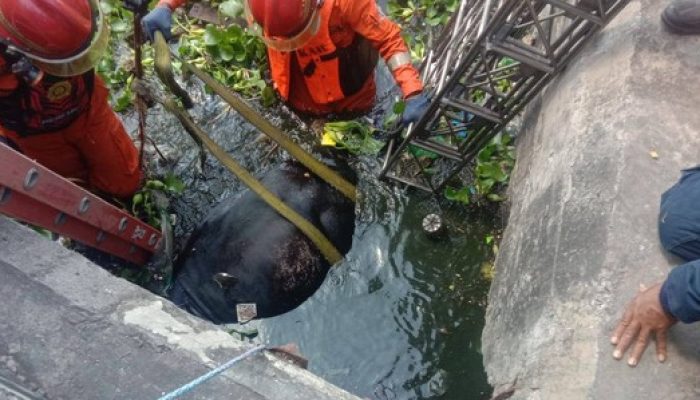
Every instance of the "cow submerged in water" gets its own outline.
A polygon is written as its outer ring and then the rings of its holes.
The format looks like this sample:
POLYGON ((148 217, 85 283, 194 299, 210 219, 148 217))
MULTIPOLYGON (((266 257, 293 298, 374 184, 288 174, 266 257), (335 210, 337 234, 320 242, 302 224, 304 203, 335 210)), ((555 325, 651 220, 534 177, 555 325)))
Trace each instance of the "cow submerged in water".
MULTIPOLYGON (((227 199, 210 212, 205 221, 191 235, 175 266, 174 284, 169 297, 177 305, 195 315, 218 324, 237 322, 237 304, 256 304, 257 317, 269 317, 281 314, 296 308, 315 292, 324 280, 330 265, 313 243, 300 230, 270 207, 254 193, 248 190, 240 196, 227 199)), ((296 162, 285 162, 279 168, 269 171, 261 181, 264 186, 319 229, 343 255, 351 248, 355 222, 355 204, 296 162)), ((352 182, 357 181, 348 166, 341 173, 352 182)))

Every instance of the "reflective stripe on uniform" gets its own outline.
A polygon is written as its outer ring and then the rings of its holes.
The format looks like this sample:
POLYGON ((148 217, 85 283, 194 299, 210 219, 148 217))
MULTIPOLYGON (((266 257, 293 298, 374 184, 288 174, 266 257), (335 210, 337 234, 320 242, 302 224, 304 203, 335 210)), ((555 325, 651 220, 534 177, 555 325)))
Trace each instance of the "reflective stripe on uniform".
POLYGON ((391 71, 394 71, 400 67, 407 64, 411 64, 411 55, 407 52, 401 52, 397 53, 390 57, 387 63, 388 66, 391 71))

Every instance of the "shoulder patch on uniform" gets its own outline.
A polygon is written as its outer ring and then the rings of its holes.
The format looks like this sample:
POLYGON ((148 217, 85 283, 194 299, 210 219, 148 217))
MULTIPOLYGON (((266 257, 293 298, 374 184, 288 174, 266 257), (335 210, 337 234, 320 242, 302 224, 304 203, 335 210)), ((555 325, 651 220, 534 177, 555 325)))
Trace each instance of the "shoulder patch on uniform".
POLYGON ((72 84, 68 81, 61 81, 52 85, 47 91, 47 95, 48 99, 52 102, 57 102, 62 100, 70 95, 72 90, 72 84))

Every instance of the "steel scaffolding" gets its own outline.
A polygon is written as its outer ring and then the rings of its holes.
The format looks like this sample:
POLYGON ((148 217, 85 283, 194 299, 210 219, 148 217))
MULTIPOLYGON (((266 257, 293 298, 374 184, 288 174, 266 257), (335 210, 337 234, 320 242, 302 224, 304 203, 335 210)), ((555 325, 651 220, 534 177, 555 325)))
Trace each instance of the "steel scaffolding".
POLYGON ((462 0, 458 9, 421 65, 420 70, 427 92, 432 94, 430 108, 417 124, 408 128, 402 136, 391 141, 380 175, 427 191, 438 193, 468 165, 483 147, 508 124, 583 47, 588 40, 604 26, 626 5, 628 0, 462 0), (420 157, 416 155, 418 148, 432 153, 434 157, 420 157))

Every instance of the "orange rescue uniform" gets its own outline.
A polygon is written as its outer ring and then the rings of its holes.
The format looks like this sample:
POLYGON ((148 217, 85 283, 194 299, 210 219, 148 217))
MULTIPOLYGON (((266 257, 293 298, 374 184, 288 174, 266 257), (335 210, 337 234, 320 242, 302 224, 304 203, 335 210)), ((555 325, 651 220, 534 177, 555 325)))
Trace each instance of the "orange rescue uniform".
MULTIPOLYGON (((399 27, 382 14, 374 0, 324 0, 320 10, 321 25, 318 33, 302 47, 293 52, 281 52, 268 47, 271 74, 274 85, 280 96, 296 110, 315 115, 334 113, 352 113, 369 111, 374 103, 376 89, 373 72, 378 54, 386 61, 405 98, 422 91, 423 87, 417 70, 411 65, 409 53, 399 27)), ((174 9, 186 3, 186 0, 161 0, 159 4, 174 9)))
MULTIPOLYGON (((128 197, 138 189, 141 177, 138 162, 138 152, 119 119, 109 105, 107 89, 101 79, 92 71, 76 77, 62 78, 47 75, 35 88, 30 88, 10 72, 0 73, 0 134, 16 144, 22 153, 61 175, 86 182, 89 188, 105 192, 118 197, 128 197)), ((5 62, 0 57, 0 71, 6 71, 5 62)))

